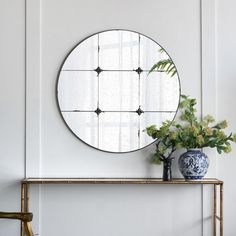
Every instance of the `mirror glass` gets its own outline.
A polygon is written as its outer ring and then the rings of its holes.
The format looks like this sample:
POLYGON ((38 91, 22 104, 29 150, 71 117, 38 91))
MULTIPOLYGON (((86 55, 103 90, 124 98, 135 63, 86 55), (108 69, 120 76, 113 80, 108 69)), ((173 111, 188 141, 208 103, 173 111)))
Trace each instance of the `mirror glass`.
POLYGON ((124 30, 110 30, 97 33, 85 39, 73 48, 64 61, 59 72, 57 87, 57 96, 59 109, 62 116, 69 129, 82 141, 93 147, 104 151, 120 153, 134 151, 145 147, 153 142, 153 139, 146 134, 143 130, 147 127, 154 124, 158 127, 166 120, 173 120, 178 108, 180 93, 180 84, 177 72, 172 60, 164 49, 157 43, 148 37, 136 32, 124 30), (150 71, 153 66, 161 61, 162 65, 151 72, 150 71), (172 63, 164 65, 164 63, 170 61, 172 63))

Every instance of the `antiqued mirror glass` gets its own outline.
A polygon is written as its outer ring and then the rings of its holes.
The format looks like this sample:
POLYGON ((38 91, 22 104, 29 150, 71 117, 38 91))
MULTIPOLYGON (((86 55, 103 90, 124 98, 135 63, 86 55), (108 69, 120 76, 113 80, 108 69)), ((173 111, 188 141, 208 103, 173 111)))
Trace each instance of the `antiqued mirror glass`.
POLYGON ((153 139, 146 134, 143 130, 148 126, 154 124, 158 127, 166 120, 173 120, 178 108, 180 93, 180 84, 176 68, 173 62, 165 50, 157 43, 148 37, 136 32, 124 30, 109 30, 103 32, 97 33, 85 39, 74 47, 64 61, 59 72, 57 87, 57 96, 60 112, 69 129, 82 141, 93 147, 104 151, 120 153, 134 151, 145 147, 153 142, 153 139), (150 73, 151 68, 158 63, 161 64, 150 73))

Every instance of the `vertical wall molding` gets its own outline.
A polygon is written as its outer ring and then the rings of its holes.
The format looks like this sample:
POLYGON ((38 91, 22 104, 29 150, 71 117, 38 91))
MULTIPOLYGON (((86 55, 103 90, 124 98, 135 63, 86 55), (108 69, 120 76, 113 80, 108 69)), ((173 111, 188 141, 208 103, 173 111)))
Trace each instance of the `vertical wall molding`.
POLYGON ((41 103, 40 99, 41 85, 41 38, 40 32, 41 34, 40 0, 26 0, 26 168, 26 177, 40 177, 41 162, 40 164, 41 134, 41 103))
MULTIPOLYGON (((25 51, 26 58, 25 62, 26 76, 26 122, 25 156, 25 177, 41 177, 41 4, 40 0, 25 0, 25 16, 26 24, 25 43, 26 53, 25 51)), ((33 202, 31 202, 30 209, 34 214, 33 228, 36 235, 40 235, 40 221, 41 213, 40 209, 41 197, 41 191, 40 187, 37 187, 29 193, 34 196, 32 196, 33 202)))
MULTIPOLYGON (((215 0, 200 0, 201 8, 201 25, 200 23, 201 31, 201 82, 202 90, 201 94, 202 108, 202 116, 209 114, 216 117, 217 113, 217 92, 216 88, 217 84, 216 77, 216 27, 216 5, 215 0)), ((213 206, 212 201, 212 188, 208 186, 202 186, 202 236, 212 235, 213 224, 212 219, 213 206)), ((210 161, 209 172, 212 175, 207 177, 217 177, 217 166, 216 151, 207 149, 203 151, 208 155, 210 161)))
MULTIPOLYGON (((202 81, 202 116, 209 114, 215 117, 217 116, 217 94, 216 68, 216 36, 215 38, 216 30, 216 21, 215 17, 216 13, 215 6, 216 8, 215 0, 201 0, 202 4, 201 12, 201 29, 202 33, 201 34, 201 40, 202 44, 201 49, 202 61, 201 59, 202 81)), ((216 161, 212 161, 210 167, 212 171, 213 177, 217 177, 216 161)), ((213 151, 205 150, 205 152, 209 152, 209 155, 215 157, 217 152, 213 151)))

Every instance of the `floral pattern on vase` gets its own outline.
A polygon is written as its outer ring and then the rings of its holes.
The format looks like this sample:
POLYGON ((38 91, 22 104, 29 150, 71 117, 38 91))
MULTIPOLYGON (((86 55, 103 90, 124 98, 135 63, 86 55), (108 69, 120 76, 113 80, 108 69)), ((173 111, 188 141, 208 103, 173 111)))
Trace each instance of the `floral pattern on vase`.
POLYGON ((209 160, 206 154, 197 149, 191 149, 181 155, 178 161, 179 169, 185 179, 190 180, 195 180, 202 179, 207 172, 209 165, 209 160))

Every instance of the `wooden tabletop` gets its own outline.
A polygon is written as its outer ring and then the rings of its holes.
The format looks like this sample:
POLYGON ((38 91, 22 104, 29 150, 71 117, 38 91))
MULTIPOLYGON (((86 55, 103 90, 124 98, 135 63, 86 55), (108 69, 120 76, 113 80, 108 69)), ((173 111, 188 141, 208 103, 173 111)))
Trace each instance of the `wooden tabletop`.
POLYGON ((223 184, 223 183, 224 182, 215 178, 207 178, 200 180, 196 180, 190 181, 183 178, 174 179, 170 181, 164 181, 160 178, 26 178, 21 181, 22 184, 218 184, 216 185, 223 184))

